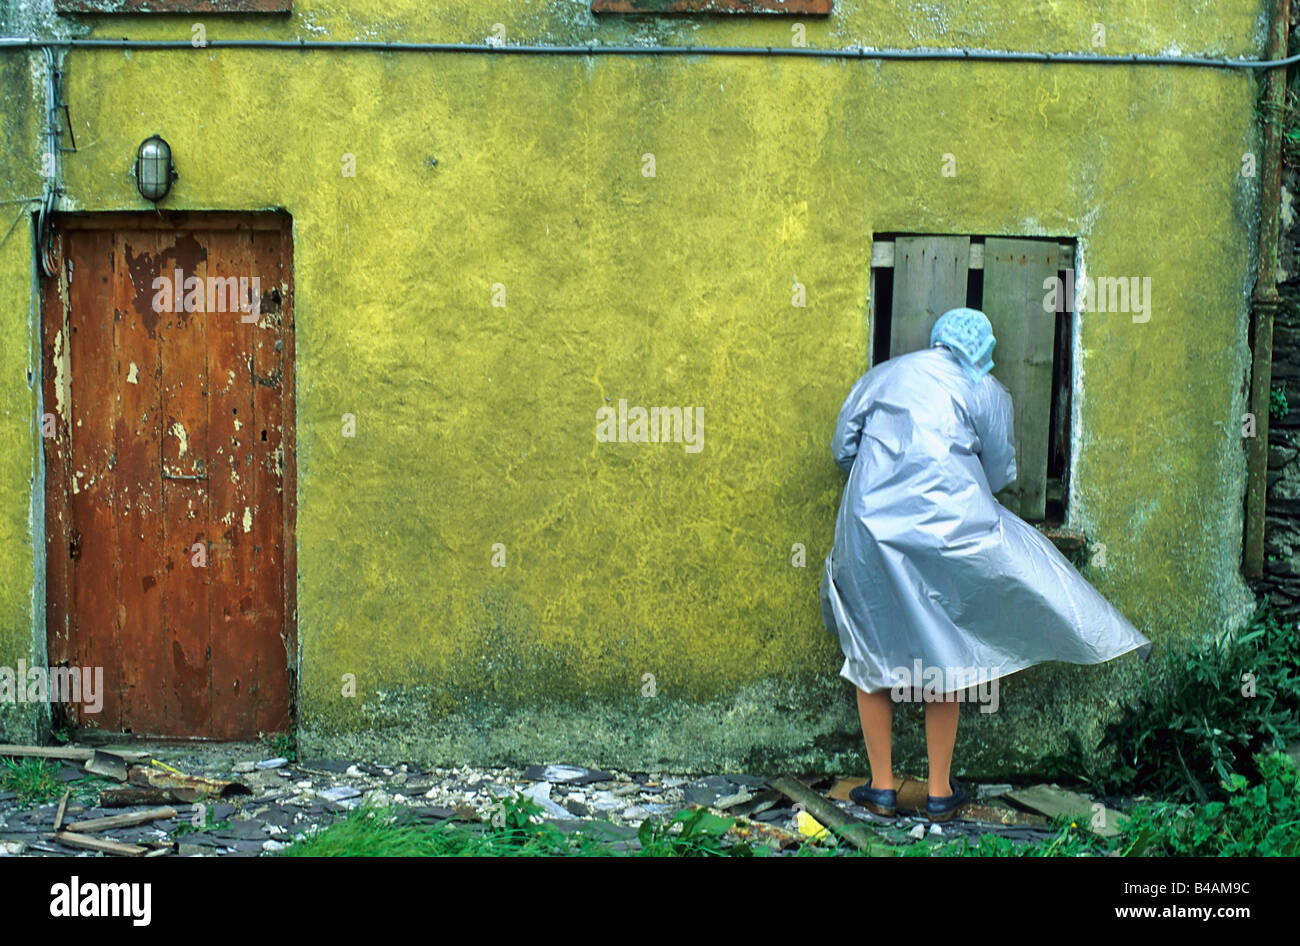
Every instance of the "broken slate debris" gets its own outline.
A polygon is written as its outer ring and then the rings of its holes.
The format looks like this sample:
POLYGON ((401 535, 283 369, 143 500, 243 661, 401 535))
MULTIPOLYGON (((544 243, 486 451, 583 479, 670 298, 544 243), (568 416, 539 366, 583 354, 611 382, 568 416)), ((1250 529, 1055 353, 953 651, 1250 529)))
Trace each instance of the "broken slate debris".
POLYGON ((589 769, 577 766, 561 765, 547 765, 545 766, 531 766, 525 769, 523 776, 528 780, 548 782, 552 784, 577 785, 584 785, 596 782, 608 781, 614 777, 611 772, 589 769))
POLYGON ((339 802, 350 799, 359 798, 362 794, 358 789, 345 785, 341 785, 316 792, 319 796, 330 801, 339 802))
POLYGON ((687 803, 715 807, 720 800, 724 800, 733 805, 750 800, 754 794, 754 790, 767 787, 766 780, 752 776, 728 774, 730 775, 713 775, 688 783, 682 789, 687 803))
MULTIPOLYGON (((318 759, 293 762, 283 758, 266 759, 251 744, 220 747, 115 749, 127 772, 126 784, 99 790, 97 806, 87 801, 80 764, 94 759, 96 750, 60 747, 45 759, 64 768, 73 797, 66 805, 64 824, 56 830, 57 805, 20 806, 13 791, 0 793, 0 856, 274 856, 315 827, 324 827, 362 803, 403 809, 411 822, 430 825, 453 821, 477 826, 489 818, 495 801, 519 791, 540 806, 543 818, 563 832, 607 830, 609 840, 635 851, 637 826, 650 819, 665 821, 684 808, 705 807, 733 821, 735 837, 768 844, 788 854, 809 840, 799 833, 797 819, 803 809, 832 831, 862 846, 911 842, 910 831, 925 839, 932 829, 921 814, 900 811, 898 819, 883 819, 853 804, 847 792, 864 778, 805 775, 775 791, 775 780, 742 773, 679 775, 609 771, 555 761, 525 768, 460 766, 427 768, 411 763, 318 759), (820 796, 817 812, 787 794, 820 796), (148 817, 149 809, 174 808, 172 815, 148 817)), ((936 840, 994 834, 1018 845, 1051 838, 1050 825, 1043 815, 1012 808, 1009 785, 972 786, 977 799, 934 835, 936 840)), ((924 802, 924 781, 906 777, 902 785, 924 802)))
POLYGON ((524 790, 522 794, 536 802, 546 813, 557 820, 566 821, 574 820, 577 816, 554 802, 550 797, 551 786, 550 782, 542 781, 524 790))

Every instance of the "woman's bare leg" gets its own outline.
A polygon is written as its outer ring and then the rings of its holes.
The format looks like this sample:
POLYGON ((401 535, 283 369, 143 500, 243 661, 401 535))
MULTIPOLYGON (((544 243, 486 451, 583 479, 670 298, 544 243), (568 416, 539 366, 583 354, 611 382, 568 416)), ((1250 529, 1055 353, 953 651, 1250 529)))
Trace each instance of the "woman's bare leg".
POLYGON ((892 708, 891 691, 885 690, 869 694, 859 688, 857 696, 859 713, 869 762, 872 788, 889 790, 895 788, 892 770, 892 708))
POLYGON ((949 779, 959 717, 959 702, 954 698, 956 694, 946 694, 941 700, 927 701, 925 711, 925 725, 929 763, 928 794, 937 797, 949 796, 953 792, 949 779))

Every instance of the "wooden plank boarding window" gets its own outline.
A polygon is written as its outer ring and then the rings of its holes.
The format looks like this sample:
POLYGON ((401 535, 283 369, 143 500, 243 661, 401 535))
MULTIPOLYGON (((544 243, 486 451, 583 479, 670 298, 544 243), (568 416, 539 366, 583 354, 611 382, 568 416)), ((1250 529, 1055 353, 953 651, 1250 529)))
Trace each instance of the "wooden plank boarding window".
POLYGON ((1069 473, 1071 348, 1072 311, 1044 312, 1045 281, 1060 278, 1074 265, 1074 244, 1063 240, 945 235, 879 234, 873 242, 871 292, 871 364, 877 364, 890 357, 928 347, 930 330, 939 315, 951 308, 966 306, 986 312, 997 338, 993 374, 1011 391, 1014 408, 1018 479, 996 495, 1001 503, 1025 520, 1055 526, 1064 522, 1069 473))

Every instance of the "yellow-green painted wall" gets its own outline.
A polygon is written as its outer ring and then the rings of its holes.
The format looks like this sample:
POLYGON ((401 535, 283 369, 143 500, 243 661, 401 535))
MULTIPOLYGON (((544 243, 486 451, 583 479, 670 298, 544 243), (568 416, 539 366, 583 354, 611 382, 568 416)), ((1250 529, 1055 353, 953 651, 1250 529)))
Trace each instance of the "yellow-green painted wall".
MULTIPOLYGON (((1107 550, 1089 578, 1151 639, 1172 646, 1241 619, 1251 602, 1239 575, 1244 465, 1240 435, 1258 183, 1241 175, 1243 152, 1258 152, 1253 75, 1206 69, 957 63, 882 63, 746 57, 599 57, 215 50, 131 52, 77 49, 63 61, 77 152, 64 157, 65 209, 145 209, 129 171, 137 143, 156 132, 172 142, 180 177, 163 206, 176 210, 285 208, 294 218, 298 436, 299 720, 303 751, 467 761, 564 761, 637 766, 852 764, 860 740, 836 642, 822 629, 817 591, 842 482, 827 445, 842 398, 867 365, 871 234, 898 231, 1076 237, 1087 275, 1152 277, 1153 315, 1081 314, 1070 522, 1107 550), (705 446, 597 443, 596 409, 618 403, 702 407, 705 446), (794 280, 806 287, 807 306, 791 305, 794 280), (806 568, 791 565, 794 545, 806 546, 806 568), (345 674, 356 675, 356 697, 341 695, 345 674), (343 154, 355 155, 355 178, 342 175, 343 154)), ((507 43, 790 45, 789 18, 592 18, 585 2, 425 0, 303 3, 289 17, 35 17, 4 29, 187 40, 200 22, 208 37, 482 42, 502 23, 507 43)), ((1259 57, 1267 19, 1263 0, 1119 0, 1065 5, 1027 0, 996 5, 837 0, 832 18, 803 20, 808 46, 927 46, 1259 57)), ((0 665, 37 657, 42 602, 36 429, 29 224, 23 217, 0 251, 0 665)), ((981 772, 1020 768, 1098 724, 1136 671, 1129 658, 1101 668, 1042 667, 1005 682, 999 714, 969 714, 958 755, 981 772)), ((5 200, 40 192, 41 56, 2 52, 5 200)), ((0 726, 37 725, 0 706, 0 726)), ((902 759, 920 736, 899 733, 902 759)))

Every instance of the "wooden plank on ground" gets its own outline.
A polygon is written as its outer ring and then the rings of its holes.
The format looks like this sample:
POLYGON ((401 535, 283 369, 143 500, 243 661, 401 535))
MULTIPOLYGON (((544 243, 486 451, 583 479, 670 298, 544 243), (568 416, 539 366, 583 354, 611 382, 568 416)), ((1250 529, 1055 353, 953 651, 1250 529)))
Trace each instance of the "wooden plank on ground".
POLYGON ((899 237, 896 241, 890 339, 890 358, 928 347, 931 330, 937 318, 949 309, 966 305, 970 247, 970 237, 899 237))
POLYGON ((892 856, 894 852, 890 846, 877 839, 868 825, 843 812, 835 805, 790 776, 781 776, 770 783, 772 788, 802 805, 807 812, 832 831, 859 849, 881 856, 892 856))
MULTIPOLYGON (((77 761, 89 761, 96 751, 90 748, 29 746, 14 744, 0 744, 0 757, 33 757, 77 761)), ((151 753, 142 751, 124 751, 114 749, 111 753, 129 761, 137 761, 148 758, 151 753)))
POLYGON ((66 831, 79 833, 96 832, 131 826, 157 820, 176 817, 178 813, 174 807, 158 807, 139 812, 109 816, 81 821, 67 826, 66 831))
POLYGON ((1045 280, 1057 278, 1059 254, 1054 241, 990 238, 986 241, 983 309, 991 322, 997 343, 993 354, 994 374, 1011 392, 1014 408, 1017 479, 1001 492, 1004 505, 1023 519, 1042 520, 1045 514, 1046 487, 1056 319, 1055 312, 1044 312, 1045 280))
POLYGON ((100 838, 89 837, 65 831, 61 831, 48 834, 46 838, 71 847, 77 847, 125 856, 142 856, 146 854, 148 849, 136 845, 100 838))
MULTIPOLYGON (((927 781, 918 777, 898 772, 895 776, 895 784, 898 808, 905 811, 917 811, 924 812, 928 796, 927 781)), ((851 801, 849 793, 858 786, 865 785, 868 780, 862 776, 839 779, 827 794, 832 800, 851 801)))
POLYGON ((70 787, 65 792, 60 801, 56 814, 53 827, 56 832, 61 829, 71 791, 70 787))
MULTIPOLYGON (((1049 824, 1048 819, 1039 815, 1029 814, 1004 807, 971 802, 961 806, 962 820, 983 822, 993 824, 1044 827, 1049 824)), ((899 811, 924 813, 928 794, 928 787, 925 780, 915 776, 896 774, 895 779, 899 811)), ((834 800, 850 801, 850 790, 866 783, 867 779, 858 776, 839 779, 827 795, 834 800)))
POLYGON ((1100 836, 1111 837, 1118 835, 1120 827, 1128 819, 1119 812, 1106 808, 1082 795, 1047 785, 1042 784, 1007 793, 1004 797, 1017 804, 1051 818, 1068 817, 1081 826, 1100 836))
POLYGON ((123 807, 170 802, 179 802, 184 803, 185 799, 178 798, 169 790, 165 788, 131 786, 120 788, 106 789, 100 792, 98 800, 99 807, 123 807))

